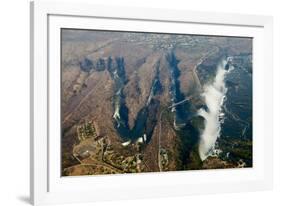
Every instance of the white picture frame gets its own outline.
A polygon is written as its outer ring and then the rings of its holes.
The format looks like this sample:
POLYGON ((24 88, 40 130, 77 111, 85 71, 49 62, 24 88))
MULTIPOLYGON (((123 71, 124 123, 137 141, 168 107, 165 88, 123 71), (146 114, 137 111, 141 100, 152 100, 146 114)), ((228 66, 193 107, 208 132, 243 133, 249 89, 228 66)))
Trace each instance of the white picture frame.
POLYGON ((228 192, 239 192, 271 189, 273 184, 273 151, 273 86, 272 82, 273 76, 272 55, 272 17, 234 14, 183 11, 143 8, 112 7, 99 5, 42 1, 31 2, 31 137, 31 181, 30 185, 31 191, 31 202, 36 205, 55 203, 88 202, 106 200, 113 200, 186 195, 195 194, 204 194, 228 192), (60 133, 60 120, 58 103, 60 99, 60 45, 59 30, 66 27, 77 28, 145 31, 170 32, 177 31, 184 33, 243 36, 254 36, 254 69, 256 73, 253 80, 254 84, 254 130, 254 168, 238 170, 215 170, 159 173, 73 177, 60 177, 60 144, 58 140, 60 133), (173 31, 168 30, 173 27, 173 31))

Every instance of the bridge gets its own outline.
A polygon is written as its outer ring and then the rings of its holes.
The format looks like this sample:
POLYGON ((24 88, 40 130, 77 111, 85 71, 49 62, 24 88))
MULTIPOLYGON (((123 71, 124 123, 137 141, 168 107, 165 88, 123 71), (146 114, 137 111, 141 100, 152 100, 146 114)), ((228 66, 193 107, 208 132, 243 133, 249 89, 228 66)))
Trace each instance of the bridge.
POLYGON ((160 113, 160 123, 159 127, 158 144, 158 163, 159 171, 162 172, 161 155, 160 156, 161 148, 161 141, 162 125, 162 116, 163 112, 176 106, 183 104, 187 102, 192 98, 190 97, 186 98, 185 99, 173 104, 172 105, 167 107, 167 108, 162 110, 160 113))
POLYGON ((192 98, 188 97, 190 98, 187 98, 179 102, 175 103, 168 107, 168 109, 170 109, 176 106, 184 103, 190 100, 192 98))

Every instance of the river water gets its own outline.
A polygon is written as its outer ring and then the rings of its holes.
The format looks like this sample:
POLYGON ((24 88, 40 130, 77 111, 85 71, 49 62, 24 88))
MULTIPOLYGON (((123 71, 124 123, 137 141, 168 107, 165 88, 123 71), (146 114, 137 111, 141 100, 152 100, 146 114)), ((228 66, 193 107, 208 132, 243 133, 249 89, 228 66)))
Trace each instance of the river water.
POLYGON ((128 121, 128 114, 129 108, 127 107, 125 99, 126 97, 123 92, 123 90, 126 84, 126 76, 124 58, 115 58, 116 64, 109 64, 109 71, 111 76, 115 83, 115 93, 113 99, 114 114, 113 115, 114 122, 114 126, 120 137, 126 142, 122 145, 126 145, 131 142, 136 140, 144 142, 148 142, 150 139, 157 122, 157 116, 159 105, 160 105, 158 100, 153 97, 161 92, 161 84, 159 78, 159 63, 155 65, 156 67, 156 73, 151 87, 149 96, 147 98, 146 104, 142 107, 138 113, 132 129, 129 128, 128 121))

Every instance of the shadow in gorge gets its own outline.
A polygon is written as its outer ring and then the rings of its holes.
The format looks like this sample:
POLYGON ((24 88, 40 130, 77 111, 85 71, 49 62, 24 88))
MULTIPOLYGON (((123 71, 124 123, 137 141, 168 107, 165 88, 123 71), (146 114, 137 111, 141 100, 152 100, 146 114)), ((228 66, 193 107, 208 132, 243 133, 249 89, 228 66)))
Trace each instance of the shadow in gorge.
POLYGON ((113 99, 114 114, 113 115, 114 126, 119 135, 126 141, 135 141, 142 136, 144 142, 149 142, 153 133, 153 131, 157 123, 157 115, 159 108, 160 104, 159 100, 155 99, 154 97, 162 92, 162 87, 159 78, 159 69, 160 61, 155 65, 156 69, 156 73, 151 86, 149 95, 147 98, 145 106, 141 108, 137 115, 134 125, 132 129, 129 128, 128 122, 128 118, 129 108, 127 107, 125 99, 126 97, 123 90, 127 82, 125 68, 125 62, 123 57, 119 57, 115 58, 115 63, 110 56, 108 63, 108 69, 115 84, 115 93, 113 99))
MULTIPOLYGON (((170 51, 166 56, 166 58, 169 64, 169 69, 171 77, 171 83, 170 87, 171 101, 172 104, 175 104, 185 99, 186 98, 184 94, 180 91, 180 82, 178 78, 179 78, 181 74, 179 69, 178 67, 178 63, 180 62, 176 57, 173 51, 170 51)), ((185 126, 187 121, 190 116, 189 112, 190 108, 190 104, 189 101, 182 104, 178 105, 172 108, 172 111, 175 113, 174 118, 174 127, 179 128, 179 129, 184 127, 185 126)))
POLYGON ((198 144, 200 135, 198 129, 193 126, 192 124, 188 123, 184 128, 178 131, 176 131, 178 137, 180 137, 181 143, 180 153, 180 157, 181 163, 179 168, 177 169, 185 170, 189 169, 187 170, 197 169, 201 167, 201 160, 198 154, 198 144))
MULTIPOLYGON (((190 169, 194 168, 198 168, 201 162, 198 155, 197 147, 199 139, 199 135, 198 128, 196 128, 196 125, 191 124, 191 120, 197 116, 191 111, 191 105, 190 101, 187 101, 182 104, 172 107, 172 111, 174 114, 173 127, 176 133, 179 138, 180 143, 179 147, 180 155, 180 159, 178 163, 178 170, 184 170, 188 168, 190 169)), ((166 55, 166 59, 169 64, 169 68, 171 76, 171 83, 170 87, 171 103, 175 104, 182 101, 186 99, 185 95, 181 92, 180 87, 180 83, 179 78, 181 74, 178 65, 180 61, 176 58, 175 53, 172 51, 166 55)))

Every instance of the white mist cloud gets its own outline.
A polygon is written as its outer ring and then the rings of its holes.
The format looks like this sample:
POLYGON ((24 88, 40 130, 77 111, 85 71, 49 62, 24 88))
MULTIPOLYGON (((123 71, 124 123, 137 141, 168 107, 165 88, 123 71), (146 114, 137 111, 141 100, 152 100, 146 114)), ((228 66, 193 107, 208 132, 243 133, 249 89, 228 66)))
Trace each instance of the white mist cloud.
POLYGON ((226 72, 225 68, 227 61, 223 60, 218 64, 216 76, 213 83, 209 85, 204 86, 204 91, 202 95, 205 99, 205 102, 208 108, 208 112, 201 108, 197 113, 205 118, 205 127, 200 137, 199 148, 199 153, 201 160, 205 160, 209 156, 213 150, 217 139, 219 137, 221 128, 219 118, 221 107, 223 103, 226 91, 227 91, 224 80, 226 72))

